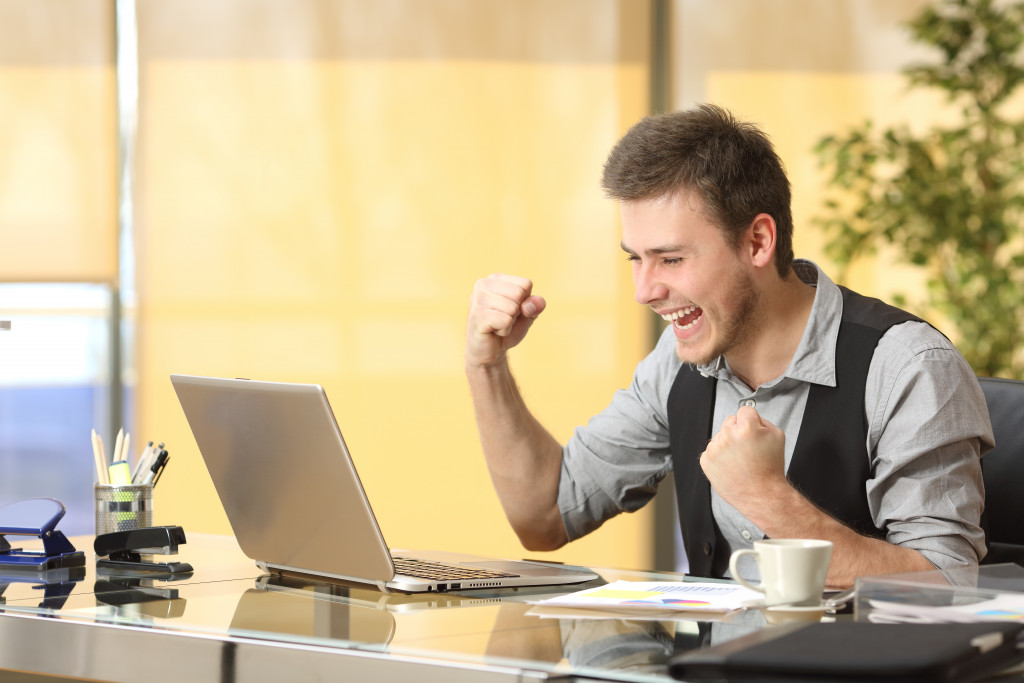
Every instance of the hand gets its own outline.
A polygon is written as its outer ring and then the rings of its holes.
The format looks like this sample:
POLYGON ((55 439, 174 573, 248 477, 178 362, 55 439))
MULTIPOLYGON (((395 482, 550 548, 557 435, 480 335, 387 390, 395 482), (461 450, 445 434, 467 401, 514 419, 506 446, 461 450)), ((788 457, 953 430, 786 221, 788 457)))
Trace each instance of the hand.
POLYGON ((700 464, 715 491, 727 502, 752 521, 773 504, 779 501, 778 493, 790 486, 785 476, 784 454, 785 434, 776 426, 761 418, 754 408, 744 406, 733 416, 726 418, 719 432, 709 443, 701 457, 700 464))
POLYGON ((525 336, 529 328, 547 305, 543 298, 532 294, 533 283, 529 279, 503 274, 494 274, 477 281, 470 299, 470 309, 467 326, 466 360, 467 366, 490 366, 504 359, 507 350, 517 345, 525 336))

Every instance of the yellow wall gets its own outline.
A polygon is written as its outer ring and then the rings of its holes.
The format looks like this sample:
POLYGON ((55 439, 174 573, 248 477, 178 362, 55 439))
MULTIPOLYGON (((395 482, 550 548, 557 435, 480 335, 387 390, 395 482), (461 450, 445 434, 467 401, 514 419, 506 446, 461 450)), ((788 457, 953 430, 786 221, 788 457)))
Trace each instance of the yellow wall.
MULTIPOLYGON (((143 50, 138 199, 138 438, 165 441, 173 457, 156 493, 156 523, 183 525, 186 531, 228 532, 225 518, 167 377, 174 372, 324 384, 389 543, 395 547, 434 547, 517 557, 523 554, 497 503, 480 453, 462 366, 465 313, 474 280, 498 269, 530 276, 551 307, 512 360, 525 393, 540 419, 561 439, 606 404, 649 346, 646 311, 633 303, 629 268, 620 254, 617 206, 602 197, 598 180, 606 151, 646 109, 646 20, 634 2, 562 2, 466 3, 475 24, 466 27, 415 14, 423 3, 406 2, 413 16, 391 15, 374 3, 266 2, 267 16, 253 16, 243 4, 140 4, 140 44, 143 50), (378 36, 363 56, 346 44, 304 55, 301 39, 338 40, 354 31, 350 23, 378 36), (421 58, 408 41, 438 31, 421 58), (246 18, 242 26, 223 20, 226 15, 246 18), (187 25, 188 37, 168 33, 187 25)), ((551 557, 568 561, 635 567, 650 564, 650 511, 624 517, 551 557)), ((289 453, 299 468, 306 454, 289 453)))
POLYGON ((57 0, 0 0, 0 282, 63 281, 112 282, 117 274, 116 168, 117 138, 112 6, 102 0, 84 0, 70 4, 57 0))

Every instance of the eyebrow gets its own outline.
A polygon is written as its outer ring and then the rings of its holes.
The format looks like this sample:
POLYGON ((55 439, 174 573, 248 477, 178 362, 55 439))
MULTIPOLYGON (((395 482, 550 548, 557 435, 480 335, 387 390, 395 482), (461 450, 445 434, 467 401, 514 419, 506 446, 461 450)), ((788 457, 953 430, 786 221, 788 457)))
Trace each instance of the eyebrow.
MULTIPOLYGON (((651 256, 655 256, 670 253, 684 252, 687 251, 685 246, 677 244, 671 244, 652 248, 645 250, 644 255, 651 256)), ((637 255, 636 252, 629 248, 624 242, 620 242, 620 248, 629 255, 637 255)))

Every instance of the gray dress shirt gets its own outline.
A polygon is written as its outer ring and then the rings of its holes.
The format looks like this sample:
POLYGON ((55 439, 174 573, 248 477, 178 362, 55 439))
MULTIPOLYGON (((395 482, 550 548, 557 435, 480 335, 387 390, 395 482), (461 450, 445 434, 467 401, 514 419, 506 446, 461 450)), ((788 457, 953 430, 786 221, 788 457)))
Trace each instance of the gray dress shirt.
MULTIPOLYGON (((977 563, 985 554, 984 534, 979 525, 984 497, 980 458, 994 443, 985 400, 972 369, 949 341, 928 324, 909 321, 890 328, 878 343, 868 372, 865 395, 865 412, 869 424, 866 448, 872 474, 864 490, 875 525, 887 529, 887 541, 918 550, 938 568, 977 563)), ((652 352, 637 366, 631 386, 616 393, 611 404, 576 432, 564 449, 558 503, 570 540, 585 535, 615 515, 640 508, 655 495, 658 482, 672 470, 666 400, 680 366, 671 329, 666 329, 652 352)), ((842 311, 842 296, 838 287, 813 263, 797 259, 793 266, 799 278, 817 288, 810 317, 799 345, 785 374, 752 390, 734 375, 722 357, 698 369, 718 379, 713 432, 743 405, 749 405, 786 433, 785 462, 789 466, 811 383, 835 386, 836 344, 842 311)), ((728 547, 724 555, 764 537, 764 533, 712 491, 712 511, 728 547)), ((741 575, 758 578, 755 564, 740 564, 741 575)))

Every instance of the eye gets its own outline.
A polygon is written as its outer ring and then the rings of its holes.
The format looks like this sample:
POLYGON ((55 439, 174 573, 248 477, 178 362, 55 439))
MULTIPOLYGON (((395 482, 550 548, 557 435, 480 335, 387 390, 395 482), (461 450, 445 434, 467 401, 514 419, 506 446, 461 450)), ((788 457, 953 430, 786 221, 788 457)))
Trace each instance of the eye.
POLYGON ((679 257, 665 257, 662 262, 666 265, 675 265, 679 264, 683 262, 683 258, 679 257))
POLYGON ((629 262, 636 262, 640 261, 640 257, 638 255, 634 254, 627 254, 625 259, 629 262))

